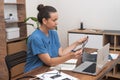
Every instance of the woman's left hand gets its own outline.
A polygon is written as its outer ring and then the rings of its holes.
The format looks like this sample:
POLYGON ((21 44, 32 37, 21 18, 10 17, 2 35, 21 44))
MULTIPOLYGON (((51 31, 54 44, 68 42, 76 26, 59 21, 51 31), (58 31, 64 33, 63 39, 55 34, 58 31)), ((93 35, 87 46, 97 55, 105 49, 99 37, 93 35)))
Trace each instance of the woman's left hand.
POLYGON ((83 51, 81 49, 79 50, 78 50, 73 53, 73 58, 77 58, 81 56, 83 51))

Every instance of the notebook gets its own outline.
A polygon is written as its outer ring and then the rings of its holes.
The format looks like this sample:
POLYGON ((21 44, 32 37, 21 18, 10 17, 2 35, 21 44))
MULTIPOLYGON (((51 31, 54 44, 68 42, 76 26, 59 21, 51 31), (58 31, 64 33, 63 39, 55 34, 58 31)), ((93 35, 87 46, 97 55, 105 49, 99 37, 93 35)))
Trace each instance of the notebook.
POLYGON ((96 62, 86 61, 82 63, 74 69, 73 68, 73 72, 84 73, 85 74, 96 75, 104 68, 106 63, 108 62, 109 50, 110 44, 109 43, 107 44, 100 49, 97 50, 97 60, 96 58, 97 61, 96 62))

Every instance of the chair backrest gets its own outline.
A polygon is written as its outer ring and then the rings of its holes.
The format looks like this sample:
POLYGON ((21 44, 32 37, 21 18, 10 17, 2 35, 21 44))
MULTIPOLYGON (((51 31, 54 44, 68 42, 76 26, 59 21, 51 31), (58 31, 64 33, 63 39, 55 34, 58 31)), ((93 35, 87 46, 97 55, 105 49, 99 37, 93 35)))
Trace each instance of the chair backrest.
POLYGON ((27 54, 26 51, 21 51, 10 55, 8 55, 5 57, 5 61, 8 69, 9 75, 8 73, 9 77, 9 80, 11 80, 11 69, 15 66, 22 63, 26 62, 26 58, 27 54))

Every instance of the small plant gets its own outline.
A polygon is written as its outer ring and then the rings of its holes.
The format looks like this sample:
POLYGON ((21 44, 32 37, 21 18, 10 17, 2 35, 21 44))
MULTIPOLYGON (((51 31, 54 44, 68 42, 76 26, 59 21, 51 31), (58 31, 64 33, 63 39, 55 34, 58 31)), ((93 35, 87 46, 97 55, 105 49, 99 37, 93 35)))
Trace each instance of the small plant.
MULTIPOLYGON (((27 24, 25 25, 31 25, 35 30, 37 26, 38 29, 39 27, 39 23, 37 18, 35 17, 29 17, 27 18, 23 21, 27 24), (36 27, 35 26, 33 23, 27 23, 29 20, 32 20, 34 23, 35 21, 36 27)), ((30 35, 26 38, 26 44, 27 42, 27 41, 30 35)))
MULTIPOLYGON (((40 25, 37 18, 35 17, 29 17, 25 19, 24 22, 28 25, 30 25, 34 27, 35 29, 35 25, 31 23, 27 23, 27 21, 31 20, 35 22, 37 26, 38 29, 40 25)), ((57 27, 54 29, 57 30, 57 27)))
POLYGON ((24 22, 28 25, 30 25, 34 27, 35 29, 35 25, 31 23, 27 23, 27 21, 31 20, 35 22, 37 26, 38 29, 39 27, 39 23, 37 18, 35 17, 29 17, 25 19, 24 22))

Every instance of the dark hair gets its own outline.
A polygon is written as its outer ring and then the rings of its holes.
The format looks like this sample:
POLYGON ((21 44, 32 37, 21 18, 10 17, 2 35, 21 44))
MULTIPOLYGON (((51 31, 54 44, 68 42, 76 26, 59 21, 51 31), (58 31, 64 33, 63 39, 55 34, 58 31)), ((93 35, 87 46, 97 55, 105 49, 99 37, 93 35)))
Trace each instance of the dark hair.
POLYGON ((43 4, 39 4, 41 5, 38 5, 37 10, 39 11, 37 17, 37 18, 41 25, 43 23, 42 20, 43 18, 47 19, 50 18, 50 12, 57 12, 57 11, 54 7, 50 6, 44 6, 43 4))

